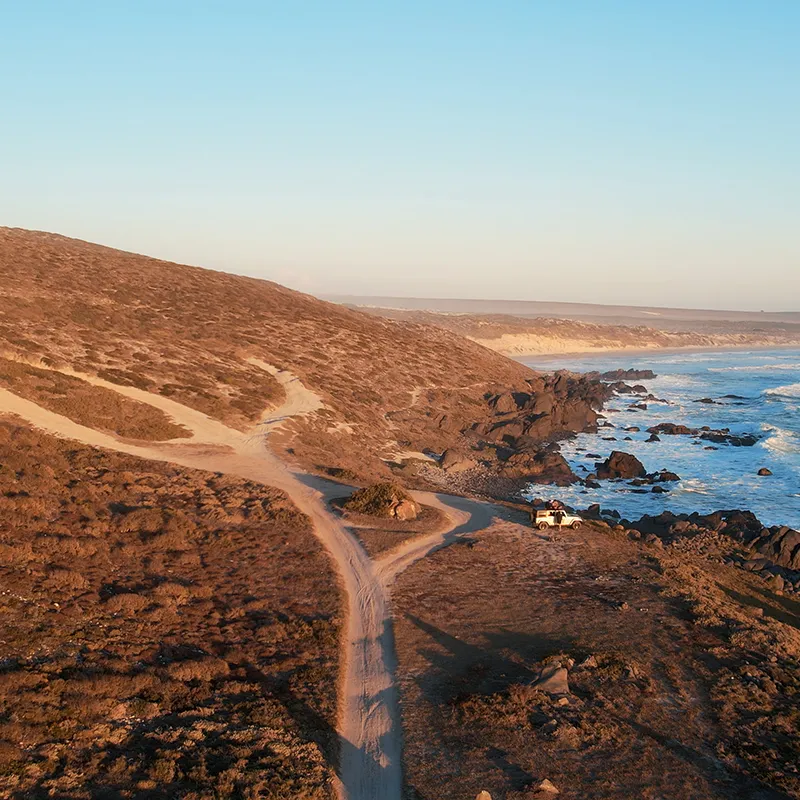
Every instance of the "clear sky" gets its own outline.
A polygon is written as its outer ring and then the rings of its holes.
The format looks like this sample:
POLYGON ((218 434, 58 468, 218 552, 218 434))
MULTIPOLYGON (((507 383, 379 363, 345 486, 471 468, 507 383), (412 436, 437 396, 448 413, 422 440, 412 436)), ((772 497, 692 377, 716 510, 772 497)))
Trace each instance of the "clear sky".
POLYGON ((0 224, 50 230, 164 258, 273 279, 312 292, 557 300, 776 310, 800 309, 800 3, 796 0, 457 0, 244 2, 0 0, 0 224))

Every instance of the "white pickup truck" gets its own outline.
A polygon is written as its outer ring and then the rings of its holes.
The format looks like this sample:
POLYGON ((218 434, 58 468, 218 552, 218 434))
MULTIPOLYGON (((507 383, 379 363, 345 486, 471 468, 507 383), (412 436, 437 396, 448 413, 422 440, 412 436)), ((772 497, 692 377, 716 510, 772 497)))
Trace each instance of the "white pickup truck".
POLYGON ((564 510, 554 509, 548 509, 544 510, 531 510, 531 521, 534 526, 541 530, 545 530, 551 527, 569 527, 573 529, 577 529, 581 527, 583 520, 578 516, 571 514, 564 510))

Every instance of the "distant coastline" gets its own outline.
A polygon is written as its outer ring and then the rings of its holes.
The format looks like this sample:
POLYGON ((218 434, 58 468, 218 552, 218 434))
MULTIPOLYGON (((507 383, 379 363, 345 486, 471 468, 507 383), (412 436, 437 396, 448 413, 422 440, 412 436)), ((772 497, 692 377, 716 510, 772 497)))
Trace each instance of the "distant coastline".
MULTIPOLYGON (((777 344, 766 343, 734 345, 693 345, 665 347, 654 346, 646 347, 605 347, 559 352, 536 352, 513 354, 505 354, 514 360, 523 363, 533 358, 544 361, 563 361, 579 356, 583 358, 600 358, 610 355, 621 354, 639 357, 650 355, 663 355, 689 353, 739 352, 781 350, 800 350, 800 341, 791 343, 777 344)), ((487 346, 484 342, 478 342, 487 346)))
POLYGON ((642 309, 623 309, 623 315, 617 307, 596 307, 594 315, 587 315, 583 307, 577 307, 574 317, 558 316, 566 313, 565 305, 548 307, 539 303, 539 310, 557 315, 552 317, 516 316, 512 314, 439 311, 356 305, 350 306, 362 312, 387 319, 443 328, 467 338, 486 348, 516 360, 533 357, 565 357, 590 354, 628 353, 711 351, 783 348, 800 347, 800 324, 791 313, 762 318, 742 312, 672 312, 670 316, 642 319, 642 309), (597 309, 606 310, 607 316, 600 316, 597 309))

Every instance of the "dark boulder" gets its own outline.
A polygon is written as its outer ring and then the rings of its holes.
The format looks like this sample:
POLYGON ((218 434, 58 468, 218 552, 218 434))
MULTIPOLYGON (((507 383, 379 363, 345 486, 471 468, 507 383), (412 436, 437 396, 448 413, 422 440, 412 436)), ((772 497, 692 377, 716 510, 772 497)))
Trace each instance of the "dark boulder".
POLYGON ((533 483, 554 483, 560 485, 567 485, 578 481, 577 477, 573 472, 564 458, 557 450, 545 449, 534 453, 528 451, 512 453, 500 466, 498 471, 501 476, 512 478, 524 478, 533 483))
POLYGON ((610 389, 618 394, 633 394, 634 390, 632 386, 622 381, 618 381, 608 385, 610 389))
POLYGON ((792 570, 800 570, 800 532, 796 531, 785 526, 781 526, 765 530, 753 543, 756 550, 779 565, 792 570))
POLYGON ((755 445, 758 441, 758 437, 752 434, 745 434, 741 435, 733 434, 725 430, 721 431, 712 431, 700 434, 700 438, 704 440, 720 444, 727 444, 736 447, 750 447, 755 445))
POLYGON ((647 429, 648 433, 659 435, 695 435, 699 432, 695 429, 691 429, 683 425, 672 423, 662 423, 647 429))
POLYGON ((752 446, 757 443, 758 437, 752 434, 734 434, 727 428, 712 430, 707 425, 696 430, 680 424, 670 423, 661 423, 648 429, 647 433, 666 435, 682 435, 699 437, 699 439, 719 444, 725 444, 733 446, 752 446))
POLYGON ((445 471, 451 473, 458 473, 472 468, 476 466, 476 462, 471 457, 460 451, 452 449, 445 450, 439 462, 439 466, 445 471))
POLYGON ((673 472, 666 470, 661 470, 661 471, 652 475, 653 480, 660 482, 673 482, 681 480, 680 476, 673 472))
POLYGON ((618 451, 613 451, 605 462, 595 464, 597 477, 601 479, 624 478, 642 478, 646 476, 646 470, 642 463, 634 456, 630 454, 618 451))
POLYGON ((600 375, 601 380, 607 381, 630 380, 650 380, 657 377, 653 371, 648 369, 641 370, 630 368, 632 369, 619 369, 605 372, 600 375))

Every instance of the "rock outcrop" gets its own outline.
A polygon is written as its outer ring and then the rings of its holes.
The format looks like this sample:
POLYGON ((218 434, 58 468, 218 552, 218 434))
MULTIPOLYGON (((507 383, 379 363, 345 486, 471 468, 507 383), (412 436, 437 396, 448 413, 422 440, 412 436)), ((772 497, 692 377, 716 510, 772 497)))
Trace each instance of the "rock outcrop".
POLYGON ((767 528, 762 529, 758 536, 750 544, 754 549, 781 566, 794 570, 800 570, 800 533, 786 526, 767 528))
POLYGON ((598 373, 586 373, 590 375, 597 375, 601 380, 608 381, 631 380, 650 380, 657 377, 656 373, 649 369, 641 370, 631 368, 629 369, 620 369, 598 373))
MULTIPOLYGON (((600 381, 606 384, 612 393, 627 395, 632 394, 646 395, 648 391, 647 387, 639 383, 632 385, 627 381, 648 380, 657 377, 651 370, 619 369, 601 373, 596 371, 584 373, 584 378, 600 381)), ((655 399, 651 394, 647 397, 655 399)))
POLYGON ((725 444, 735 446, 752 446, 757 443, 758 437, 752 434, 734 434, 727 428, 715 430, 708 427, 696 428, 690 428, 681 424, 667 422, 648 428, 647 432, 653 435, 679 435, 694 436, 704 440, 719 444, 725 444))
POLYGON ((569 373, 561 372, 551 376, 538 376, 527 381, 528 391, 509 392, 489 397, 488 402, 495 415, 495 419, 489 423, 472 429, 473 435, 492 441, 514 446, 520 438, 541 442, 551 440, 571 434, 596 429, 599 417, 598 412, 612 393, 602 382, 569 373))
POLYGON ((620 478, 624 479, 635 478, 644 478, 647 474, 645 467, 636 457, 630 454, 614 450, 604 462, 599 462, 595 464, 595 474, 598 479, 613 479, 620 478))
POLYGON ((460 443, 445 450, 439 465, 448 475, 467 471, 479 466, 485 475, 466 475, 467 481, 474 482, 485 490, 487 477, 495 476, 502 479, 503 493, 509 493, 513 482, 551 483, 566 485, 579 480, 558 450, 557 441, 580 432, 597 430, 603 403, 612 396, 611 388, 598 379, 562 371, 553 375, 538 375, 507 391, 489 393, 484 396, 485 406, 476 410, 471 420, 444 413, 438 423, 439 429, 462 436, 460 443))
POLYGON ((439 462, 440 467, 445 471, 451 473, 463 472, 476 466, 476 461, 461 451, 452 448, 444 451, 439 462))
POLYGON ((501 476, 512 478, 524 478, 533 483, 551 483, 559 485, 566 485, 576 482, 578 479, 560 452, 550 449, 543 449, 536 452, 523 451, 513 453, 500 464, 498 471, 501 476))
POLYGON ((644 533, 655 533, 662 537, 693 536, 705 531, 723 534, 739 542, 753 552, 749 568, 759 571, 772 565, 794 571, 800 570, 800 532, 785 526, 765 527, 752 512, 744 510, 724 510, 705 515, 697 513, 678 515, 668 512, 655 516, 644 516, 635 524, 636 528, 644 533))

